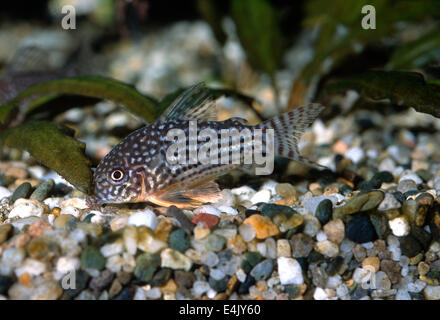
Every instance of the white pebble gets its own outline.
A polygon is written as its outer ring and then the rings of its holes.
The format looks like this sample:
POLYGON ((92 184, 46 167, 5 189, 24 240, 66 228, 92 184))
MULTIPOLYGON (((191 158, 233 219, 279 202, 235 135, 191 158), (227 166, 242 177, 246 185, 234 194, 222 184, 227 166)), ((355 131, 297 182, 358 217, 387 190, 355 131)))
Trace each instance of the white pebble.
POLYGON ((256 232, 254 228, 251 224, 241 224, 238 229, 239 233, 243 239, 244 241, 248 242, 252 241, 255 237, 256 236, 256 232))
POLYGON ((253 204, 260 203, 258 202, 262 202, 266 203, 270 201, 271 196, 271 192, 268 190, 262 190, 254 194, 250 200, 253 204))
POLYGON ((15 273, 17 277, 25 273, 27 273, 33 276, 37 276, 45 272, 46 270, 46 264, 38 260, 30 258, 27 258, 21 266, 15 269, 15 273))
POLYGON ((161 292, 159 288, 157 287, 155 287, 145 291, 145 297, 149 299, 159 299, 161 296, 161 292))
POLYGON ((339 253, 339 246, 334 243, 328 240, 327 240, 320 242, 316 243, 315 248, 315 250, 324 255, 328 257, 336 257, 339 253))
POLYGON ((239 268, 236 272, 237 279, 242 283, 245 281, 247 276, 243 269, 239 268))
POLYGON ((327 235, 321 230, 317 233, 316 238, 316 240, 319 242, 327 240, 327 235))
POLYGON ((261 242, 257 243, 257 250, 260 254, 261 256, 266 257, 267 255, 267 250, 266 243, 264 242, 261 242))
POLYGON ((225 277, 225 273, 222 271, 216 268, 211 268, 210 271, 210 275, 213 279, 218 280, 220 280, 224 278, 225 277))
POLYGON ((402 174, 399 180, 399 183, 405 180, 411 180, 415 182, 417 184, 422 184, 423 182, 423 180, 415 173, 409 170, 405 170, 402 174))
POLYGON ((319 287, 318 286, 315 290, 313 297, 316 300, 328 300, 329 297, 326 291, 323 289, 319 287))
POLYGON ((199 297, 203 294, 207 292, 210 288, 209 283, 205 281, 198 280, 193 283, 192 294, 197 297, 199 297))
POLYGON ((60 197, 48 197, 50 198, 46 198, 43 202, 51 209, 53 209, 55 207, 60 207, 62 202, 63 202, 64 198, 60 197))
POLYGON ((219 263, 219 259, 216 253, 212 251, 208 251, 204 256, 203 259, 203 263, 209 267, 213 267, 217 265, 219 263))
POLYGON ((396 296, 396 300, 412 300, 410 295, 409 295, 408 291, 404 290, 398 290, 396 296))
POLYGON ((2 186, 0 186, 0 200, 6 197, 8 197, 12 195, 12 192, 10 191, 6 188, 2 186))
POLYGON ((149 228, 154 231, 156 228, 158 223, 157 220, 156 214, 152 211, 148 209, 145 210, 136 212, 129 217, 128 221, 128 225, 141 226, 145 226, 149 228))
POLYGON ((277 259, 278 265, 278 270, 280 281, 282 285, 293 284, 302 284, 304 281, 301 267, 297 260, 292 258, 281 257, 277 259))
POLYGON ((201 213, 214 215, 218 217, 222 216, 221 215, 221 211, 213 206, 209 205, 204 205, 199 207, 194 210, 194 214, 198 214, 201 213))
POLYGON ((277 245, 274 239, 272 238, 268 238, 265 240, 266 246, 266 257, 272 259, 276 259, 277 255, 277 245))
POLYGON ((371 272, 365 269, 361 268, 356 268, 352 276, 353 281, 358 284, 364 283, 370 280, 371 274, 371 272))
POLYGON ((361 160, 364 158, 365 154, 362 148, 360 147, 353 147, 349 149, 348 149, 345 154, 345 157, 353 161, 354 164, 356 164, 361 160))
POLYGON ((62 208, 60 213, 61 215, 65 214, 69 214, 75 216, 73 217, 78 218, 80 216, 80 212, 81 213, 79 208, 72 206, 67 206, 62 208))
POLYGON ((123 252, 123 245, 122 241, 115 241, 115 242, 108 244, 105 245, 101 247, 100 251, 104 257, 108 257, 119 254, 123 252))
POLYGON ((238 211, 235 209, 231 207, 223 205, 217 207, 218 210, 229 215, 233 215, 234 216, 238 214, 238 211))
POLYGON ((407 220, 404 216, 400 216, 393 219, 389 221, 389 225, 394 235, 400 237, 408 235, 410 232, 410 226, 407 220))
POLYGON ((372 249, 374 247, 374 243, 370 241, 370 242, 363 243, 362 245, 365 249, 369 250, 367 249, 372 249))
POLYGON ((40 202, 36 200, 32 200, 20 198, 21 199, 16 200, 13 206, 13 208, 10 212, 8 216, 8 218, 12 218, 16 217, 25 218, 32 216, 36 216, 41 217, 45 211, 45 205, 40 202))
POLYGON ((64 275, 72 271, 79 269, 80 265, 80 260, 77 258, 65 256, 61 256, 57 261, 56 266, 56 271, 62 275, 64 275))
POLYGON ((239 201, 242 202, 248 200, 250 200, 252 196, 256 193, 256 191, 250 187, 246 186, 242 186, 242 187, 231 189, 231 193, 236 196, 237 196, 239 201))
POLYGON ((61 206, 61 208, 68 207, 72 206, 73 207, 80 209, 84 209, 88 208, 86 199, 84 198, 72 198, 62 201, 61 206))
POLYGON ((76 242, 79 243, 85 243, 87 240, 87 234, 84 230, 77 228, 71 232, 69 236, 76 242))

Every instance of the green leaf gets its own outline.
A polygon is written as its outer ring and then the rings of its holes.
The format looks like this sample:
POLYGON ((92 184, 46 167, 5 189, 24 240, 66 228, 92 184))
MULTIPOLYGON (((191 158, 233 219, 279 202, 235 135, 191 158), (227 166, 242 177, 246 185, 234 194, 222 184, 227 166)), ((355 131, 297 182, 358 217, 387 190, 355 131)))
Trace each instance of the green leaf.
POLYGON ((440 86, 435 84, 427 83, 421 74, 413 72, 387 71, 370 71, 365 73, 343 79, 331 82, 324 88, 324 95, 335 93, 342 93, 348 90, 355 90, 365 97, 375 100, 390 99, 392 103, 408 107, 413 107, 416 111, 430 114, 436 117, 440 118, 440 86))
POLYGON ((73 138, 74 132, 73 130, 63 125, 38 121, 30 121, 6 130, 0 133, 0 142, 8 147, 15 148, 29 152, 33 157, 44 165, 54 170, 62 176, 73 185, 83 192, 88 193, 91 189, 92 174, 90 161, 84 154, 85 148, 85 144, 73 138))
POLYGON ((231 5, 231 14, 237 28, 238 37, 246 52, 249 61, 252 66, 257 69, 267 73, 273 75, 280 62, 282 54, 282 38, 277 19, 276 12, 267 0, 232 0, 231 5))
POLYGON ((399 47, 393 54, 387 66, 388 69, 410 68, 415 67, 421 67, 432 61, 439 60, 440 58, 440 33, 437 28, 427 33, 421 37, 404 45, 399 47))
POLYGON ((403 21, 420 21, 440 11, 440 2, 436 0, 417 1, 407 0, 396 1, 380 0, 362 0, 356 1, 336 0, 332 1, 330 7, 327 0, 308 0, 305 4, 306 16, 302 23, 309 28, 319 26, 319 33, 315 45, 315 51, 313 59, 302 69, 300 74, 293 84, 289 99, 288 111, 307 102, 308 90, 315 77, 328 73, 349 55, 359 52, 359 48, 364 47, 370 43, 375 43, 385 36, 394 36, 397 23, 403 21), (363 5, 373 5, 376 10, 376 29, 364 30, 361 26, 362 18, 366 15, 361 12, 363 5), (323 66, 328 62, 327 68, 323 66))
POLYGON ((217 0, 197 0, 197 7, 199 12, 203 18, 210 26, 216 38, 222 45, 226 42, 227 36, 222 27, 222 19, 224 15, 219 6, 217 0))
POLYGON ((0 123, 4 123, 10 115, 19 102, 26 98, 35 98, 33 97, 49 94, 64 94, 79 95, 96 98, 112 100, 123 105, 129 110, 146 121, 153 122, 157 117, 157 102, 153 99, 139 93, 136 89, 129 85, 112 79, 96 76, 79 76, 75 77, 58 79, 38 84, 30 87, 24 90, 20 93, 6 105, 0 107, 0 123))

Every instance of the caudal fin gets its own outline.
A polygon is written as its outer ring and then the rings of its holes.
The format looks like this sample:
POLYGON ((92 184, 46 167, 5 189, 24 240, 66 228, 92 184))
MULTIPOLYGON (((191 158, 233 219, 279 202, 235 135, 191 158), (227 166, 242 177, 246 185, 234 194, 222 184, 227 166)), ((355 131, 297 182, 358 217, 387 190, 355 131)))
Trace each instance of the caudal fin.
POLYGON ((304 157, 299 153, 298 146, 298 142, 305 130, 317 117, 324 108, 325 107, 320 104, 313 103, 306 106, 301 107, 261 123, 258 127, 263 128, 269 128, 274 129, 275 151, 276 154, 293 160, 323 167, 304 157))

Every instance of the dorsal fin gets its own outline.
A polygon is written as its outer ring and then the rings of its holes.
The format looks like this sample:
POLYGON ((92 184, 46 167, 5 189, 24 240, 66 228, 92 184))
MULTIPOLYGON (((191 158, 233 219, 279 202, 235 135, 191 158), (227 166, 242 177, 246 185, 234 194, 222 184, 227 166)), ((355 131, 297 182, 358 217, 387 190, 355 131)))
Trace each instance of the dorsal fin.
POLYGON ((249 125, 249 123, 246 119, 239 117, 234 117, 227 119, 231 121, 236 121, 244 125, 249 125))
POLYGON ((161 116, 159 120, 171 119, 192 120, 217 121, 217 112, 214 99, 209 89, 205 85, 204 83, 200 83, 189 88, 178 97, 174 101, 164 112, 161 116))

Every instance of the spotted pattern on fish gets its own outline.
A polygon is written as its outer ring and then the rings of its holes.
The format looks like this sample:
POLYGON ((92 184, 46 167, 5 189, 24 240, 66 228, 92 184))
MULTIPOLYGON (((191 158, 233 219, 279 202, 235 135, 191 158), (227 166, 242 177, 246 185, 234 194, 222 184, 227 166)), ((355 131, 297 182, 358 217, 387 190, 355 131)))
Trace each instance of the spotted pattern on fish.
MULTIPOLYGON (((211 182, 218 176, 226 173, 233 169, 243 167, 243 158, 249 147, 253 147, 254 139, 254 129, 263 129, 262 149, 264 154, 266 150, 265 130, 273 129, 275 137, 275 150, 277 154, 296 160, 308 163, 313 163, 300 155, 297 145, 299 139, 306 128, 317 116, 323 107, 317 104, 313 104, 295 110, 264 122, 256 126, 251 126, 241 119, 233 118, 223 121, 205 121, 212 118, 212 113, 206 108, 213 108, 212 100, 205 96, 194 105, 191 113, 187 110, 189 104, 186 97, 192 97, 186 92, 185 100, 179 97, 172 110, 165 111, 170 117, 161 117, 155 122, 130 134, 107 154, 95 170, 94 179, 95 194, 99 203, 114 202, 118 203, 148 201, 164 206, 175 205, 182 207, 193 207, 207 201, 213 201, 219 198, 220 192, 217 185, 211 182), (189 159, 191 145, 194 145, 198 155, 201 147, 207 142, 196 140, 200 133, 205 129, 209 129, 216 133, 218 140, 217 152, 218 164, 209 163, 205 164, 197 160, 197 163, 190 163, 189 159), (186 163, 173 163, 167 160, 167 149, 176 142, 167 140, 167 134, 173 129, 181 129, 185 135, 185 147, 186 163), (241 133, 247 128, 253 137, 249 141, 242 138, 234 144, 231 137, 228 144, 233 147, 224 148, 221 143, 221 130, 236 130, 241 133), (190 114, 197 114, 197 134, 195 138, 190 133, 190 114), (222 153, 229 156, 229 160, 226 164, 221 162, 222 153), (181 103, 185 103, 184 109, 181 103)), ((200 90, 204 95, 203 87, 196 87, 189 90, 200 90)))

